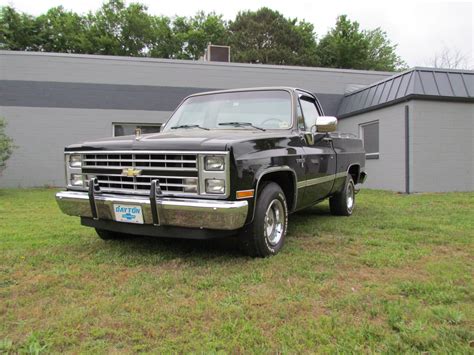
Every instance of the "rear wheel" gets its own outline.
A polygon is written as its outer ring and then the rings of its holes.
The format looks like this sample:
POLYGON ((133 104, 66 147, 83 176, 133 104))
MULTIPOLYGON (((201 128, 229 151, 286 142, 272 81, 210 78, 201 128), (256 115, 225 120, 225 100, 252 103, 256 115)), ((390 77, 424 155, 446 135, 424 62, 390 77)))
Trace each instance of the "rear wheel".
POLYGON ((335 215, 345 216, 349 216, 352 214, 355 204, 355 189, 353 180, 351 175, 348 175, 346 179, 345 184, 342 190, 331 197, 329 201, 331 213, 335 215))
POLYGON ((253 223, 246 227, 241 234, 242 244, 246 253, 252 256, 265 257, 277 254, 283 246, 287 231, 288 217, 288 210, 285 196, 279 185, 270 181, 264 185, 259 191, 253 223))
POLYGON ((114 240, 125 239, 129 237, 127 234, 105 230, 101 229, 95 228, 95 230, 99 237, 103 240, 114 240))

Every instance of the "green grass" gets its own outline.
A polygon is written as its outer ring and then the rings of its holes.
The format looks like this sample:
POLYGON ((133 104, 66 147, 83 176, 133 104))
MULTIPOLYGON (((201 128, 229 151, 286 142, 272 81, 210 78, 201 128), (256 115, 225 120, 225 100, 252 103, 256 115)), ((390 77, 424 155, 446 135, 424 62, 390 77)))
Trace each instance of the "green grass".
POLYGON ((237 252, 235 241, 196 241, 137 238, 125 241, 101 241, 93 230, 80 226, 78 219, 61 214, 56 206, 53 189, 0 190, 0 353, 77 352, 255 352, 259 353, 332 352, 397 352, 474 353, 474 193, 403 195, 377 191, 363 191, 357 196, 358 204, 351 218, 329 216, 327 202, 291 216, 287 242, 280 255, 267 259, 251 259, 237 252))

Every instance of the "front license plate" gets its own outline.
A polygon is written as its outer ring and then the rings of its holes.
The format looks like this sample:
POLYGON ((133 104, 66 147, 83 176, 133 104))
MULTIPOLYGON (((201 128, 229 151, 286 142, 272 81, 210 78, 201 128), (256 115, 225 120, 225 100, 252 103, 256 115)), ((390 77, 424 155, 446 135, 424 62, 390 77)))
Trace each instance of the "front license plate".
POLYGON ((144 223, 143 219, 142 208, 141 206, 132 205, 128 205, 114 204, 114 208, 115 220, 121 222, 140 224, 144 223))

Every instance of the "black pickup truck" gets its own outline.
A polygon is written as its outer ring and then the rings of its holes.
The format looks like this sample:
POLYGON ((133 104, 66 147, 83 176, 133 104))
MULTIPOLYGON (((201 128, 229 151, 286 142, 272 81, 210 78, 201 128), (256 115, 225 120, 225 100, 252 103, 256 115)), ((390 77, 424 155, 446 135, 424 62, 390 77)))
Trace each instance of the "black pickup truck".
POLYGON ((61 210, 68 215, 80 216, 83 225, 95 228, 102 239, 116 239, 131 235, 185 238, 210 238, 236 235, 247 254, 264 257, 276 254, 283 246, 287 230, 288 214, 311 206, 329 197, 331 212, 336 215, 348 216, 352 214, 355 201, 355 185, 365 181, 365 153, 361 139, 335 132, 338 119, 324 115, 317 98, 306 90, 283 87, 270 87, 219 91, 194 94, 183 100, 159 133, 142 135, 138 129, 135 136, 108 138, 65 147, 67 190, 57 193, 56 198, 61 210))

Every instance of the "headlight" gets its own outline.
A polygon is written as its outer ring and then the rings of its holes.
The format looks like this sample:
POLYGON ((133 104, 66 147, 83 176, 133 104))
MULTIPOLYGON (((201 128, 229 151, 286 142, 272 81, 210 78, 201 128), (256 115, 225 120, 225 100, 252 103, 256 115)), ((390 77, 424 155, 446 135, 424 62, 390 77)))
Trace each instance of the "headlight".
POLYGON ((185 178, 184 181, 183 180, 185 186, 184 187, 184 192, 189 193, 197 193, 197 178, 185 178))
POLYGON ((82 165, 82 156, 79 154, 73 154, 69 156, 69 163, 70 167, 75 168, 80 168, 82 165))
POLYGON ((221 179, 206 179, 205 182, 205 187, 206 193, 213 194, 224 194, 225 192, 225 180, 221 179))
POLYGON ((83 175, 81 174, 71 174, 70 178, 70 182, 71 186, 83 186, 84 184, 83 175))
POLYGON ((205 170, 210 171, 223 171, 225 167, 224 156, 207 156, 204 158, 205 166, 205 170))

